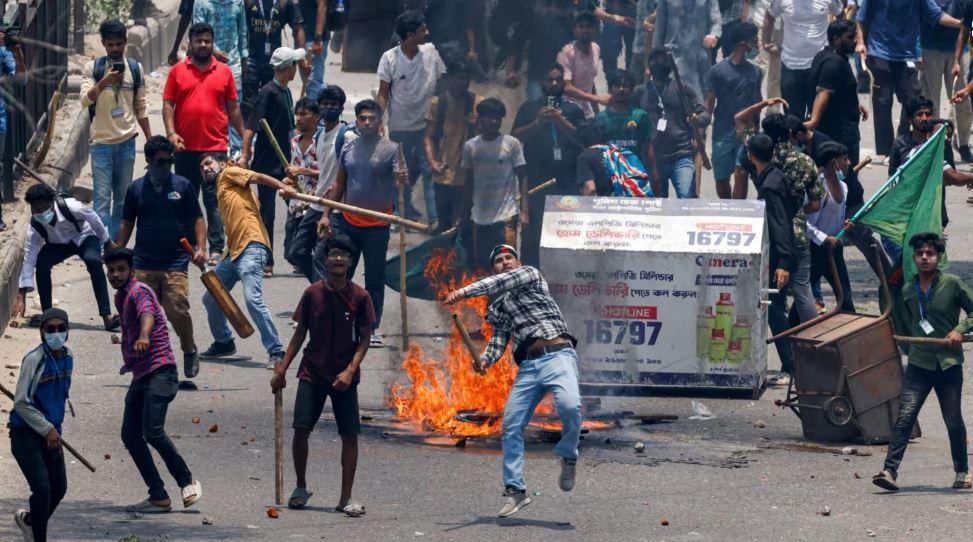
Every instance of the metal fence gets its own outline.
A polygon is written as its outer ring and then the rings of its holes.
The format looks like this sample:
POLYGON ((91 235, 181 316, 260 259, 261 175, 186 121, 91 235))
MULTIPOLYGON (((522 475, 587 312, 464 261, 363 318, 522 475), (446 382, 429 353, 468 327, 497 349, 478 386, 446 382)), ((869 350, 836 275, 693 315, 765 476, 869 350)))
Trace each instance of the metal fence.
POLYGON ((8 117, 3 156, 2 193, 4 201, 11 201, 14 196, 14 179, 13 160, 16 156, 22 158, 27 154, 35 135, 44 133, 48 121, 47 112, 53 94, 59 89, 66 79, 68 47, 71 24, 71 0, 24 0, 14 3, 8 3, 3 19, 3 28, 19 40, 24 53, 26 77, 6 77, 3 89, 3 97, 6 104, 8 117))

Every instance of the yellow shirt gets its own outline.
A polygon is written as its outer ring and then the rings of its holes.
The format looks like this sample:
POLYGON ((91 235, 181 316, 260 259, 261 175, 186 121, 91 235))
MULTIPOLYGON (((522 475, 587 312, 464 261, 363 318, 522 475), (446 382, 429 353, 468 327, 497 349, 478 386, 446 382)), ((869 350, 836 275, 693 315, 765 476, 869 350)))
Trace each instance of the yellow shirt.
POLYGON ((270 249, 269 237, 260 218, 260 206, 250 187, 250 181, 255 172, 234 166, 227 166, 219 175, 216 182, 219 212, 223 221, 226 234, 228 254, 231 260, 235 260, 251 242, 257 242, 270 249))
MULTIPOLYGON (((122 84, 117 88, 109 87, 99 94, 90 128, 90 141, 94 144, 117 144, 136 137, 138 129, 137 119, 147 118, 145 74, 142 70, 143 78, 142 84, 137 92, 133 92, 134 81, 127 58, 122 58, 126 66, 122 84)), ((84 67, 81 91, 81 105, 86 108, 93 104, 86 94, 97 82, 93 80, 94 61, 89 61, 84 67)), ((106 71, 110 69, 111 61, 106 67, 106 71)), ((88 114, 86 109, 83 114, 88 114)))

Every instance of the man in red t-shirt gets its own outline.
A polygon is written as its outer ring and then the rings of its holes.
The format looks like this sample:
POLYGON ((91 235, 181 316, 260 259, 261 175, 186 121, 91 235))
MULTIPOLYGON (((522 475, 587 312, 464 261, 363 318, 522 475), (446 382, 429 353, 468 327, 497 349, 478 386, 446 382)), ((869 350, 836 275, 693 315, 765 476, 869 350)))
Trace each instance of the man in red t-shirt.
POLYGON ((228 145, 228 121, 239 133, 243 133, 243 125, 234 78, 229 67, 213 58, 214 29, 209 23, 196 23, 189 30, 190 48, 186 60, 173 66, 168 76, 164 89, 163 118, 168 138, 176 148, 175 173, 191 181, 197 194, 202 190, 207 217, 210 264, 215 266, 225 247, 222 221, 219 215, 215 185, 202 182, 200 160, 206 152, 226 152, 228 145))
POLYGON ((368 291, 348 280, 348 271, 356 248, 347 236, 335 234, 326 241, 324 252, 328 276, 306 288, 293 317, 297 327, 287 349, 283 362, 277 364, 270 384, 275 392, 286 386, 285 374, 310 332, 310 341, 305 349, 297 374, 299 381, 294 410, 292 451, 297 483, 287 505, 291 508, 303 508, 312 494, 308 491, 305 477, 307 462, 309 436, 321 414, 326 399, 330 396, 338 431, 342 441, 341 463, 342 467, 341 495, 336 509, 354 518, 364 514, 364 506, 350 501, 358 457, 358 436, 360 428, 357 388, 360 378, 359 368, 368 349, 375 313, 368 291))

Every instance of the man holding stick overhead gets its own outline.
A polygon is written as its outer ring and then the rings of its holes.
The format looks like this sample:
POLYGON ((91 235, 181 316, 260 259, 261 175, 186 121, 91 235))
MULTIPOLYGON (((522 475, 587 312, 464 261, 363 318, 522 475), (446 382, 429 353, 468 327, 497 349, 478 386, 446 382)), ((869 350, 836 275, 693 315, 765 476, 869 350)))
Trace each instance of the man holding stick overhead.
POLYGON ((337 233, 327 240, 323 251, 328 275, 305 290, 293 317, 297 326, 282 363, 277 364, 270 386, 276 392, 286 386, 285 374, 310 332, 310 341, 304 351, 297 376, 299 381, 294 410, 292 450, 297 484, 288 502, 290 508, 303 508, 312 494, 308 491, 305 477, 308 455, 309 436, 321 414, 326 400, 330 396, 342 447, 341 456, 342 475, 341 492, 336 509, 354 518, 364 513, 364 506, 350 501, 358 457, 357 436, 360 432, 357 386, 360 379, 359 368, 368 349, 375 314, 368 291, 349 280, 348 271, 356 248, 348 237, 337 233))
POLYGON ((504 492, 505 503, 498 514, 502 517, 510 516, 530 503, 523 474, 524 456, 523 431, 544 394, 551 391, 562 423, 561 438, 555 448, 561 464, 559 487, 564 491, 573 490, 578 452, 577 448, 582 421, 577 363, 576 340, 569 332, 560 310, 549 293, 547 284, 535 267, 521 265, 516 249, 509 245, 498 245, 492 250, 491 259, 494 275, 450 293, 444 301, 448 305, 469 297, 495 296, 488 308, 486 319, 494 328, 493 334, 483 354, 473 362, 473 370, 482 374, 503 355, 509 341, 513 340, 513 356, 519 368, 504 411, 502 433, 504 492))
MULTIPOLYGON (((243 281, 247 309, 261 335, 261 341, 269 356, 268 369, 273 369, 275 364, 283 359, 284 353, 272 316, 263 299, 262 288, 263 271, 270 254, 270 244, 267 232, 260 219, 260 205, 254 198, 250 184, 256 184, 271 187, 281 192, 281 196, 288 200, 295 192, 293 188, 271 177, 235 166, 228 166, 226 154, 212 153, 202 156, 201 171, 206 183, 215 183, 220 214, 225 220, 228 254, 214 271, 229 292, 238 281, 243 281)), ((215 298, 208 291, 203 298, 214 343, 199 356, 205 360, 233 355, 236 351, 231 330, 215 298)))

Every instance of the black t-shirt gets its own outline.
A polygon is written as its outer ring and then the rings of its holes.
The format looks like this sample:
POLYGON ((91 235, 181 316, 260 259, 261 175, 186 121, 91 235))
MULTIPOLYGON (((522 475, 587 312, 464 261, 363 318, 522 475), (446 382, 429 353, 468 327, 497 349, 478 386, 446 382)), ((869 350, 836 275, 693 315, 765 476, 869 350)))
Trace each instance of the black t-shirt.
MULTIPOLYGON (((525 159, 527 163, 528 178, 533 183, 543 182, 553 177, 558 180, 557 189, 559 194, 577 194, 579 190, 575 177, 575 161, 582 148, 578 143, 551 123, 540 127, 531 132, 523 141, 525 159), (555 161, 555 135, 562 159, 555 161)), ((524 103, 517 112, 513 127, 515 129, 531 123, 536 119, 540 109, 547 106, 547 96, 540 99, 524 103)), ((561 99, 560 107, 565 119, 576 128, 584 118, 583 112, 579 105, 561 99)))
POLYGON ((529 9, 525 35, 529 41, 526 55, 528 60, 527 77, 532 80, 541 79, 555 62, 557 54, 564 45, 573 39, 572 29, 574 16, 581 12, 588 11, 592 12, 600 6, 597 0, 530 0, 520 9, 529 9))
POLYGON ((276 81, 272 80, 260 89, 254 106, 246 120, 245 128, 253 131, 257 134, 251 167, 255 171, 281 179, 285 173, 276 152, 264 133, 260 120, 266 119, 276 139, 289 163, 291 159, 291 134, 294 124, 293 102, 289 89, 282 88, 276 81))
POLYGON ((193 14, 194 6, 194 0, 180 0, 180 3, 177 12, 181 17, 187 17, 191 18, 193 14))
POLYGON ((158 193, 146 176, 135 180, 128 188, 125 196, 122 219, 136 225, 134 265, 135 269, 162 271, 186 271, 190 257, 179 244, 181 238, 195 239, 193 234, 196 220, 202 216, 197 195, 190 182, 183 177, 174 174, 158 193))
POLYGON ((734 117, 739 112, 762 100, 761 91, 762 72, 757 66, 747 60, 738 65, 733 64, 728 58, 715 65, 708 74, 710 88, 715 92, 717 99, 713 117, 713 141, 737 140, 734 117))
POLYGON ((811 70, 811 84, 816 89, 826 89, 832 92, 826 108, 821 115, 818 130, 846 145, 852 144, 860 140, 859 122, 860 116, 857 89, 857 82, 847 57, 837 54, 832 48, 828 47, 814 55, 811 70))
POLYGON ((597 196, 611 196, 613 193, 613 188, 606 165, 603 158, 603 150, 595 147, 589 147, 581 152, 577 159, 577 181, 580 186, 589 180, 594 180, 597 196))
MULTIPOLYGON (((269 64, 270 58, 274 50, 281 47, 283 30, 285 25, 290 25, 293 30, 298 25, 303 26, 303 18, 295 0, 244 0, 248 32, 249 63, 257 65, 269 64)), ((313 20, 311 26, 311 39, 313 39, 313 20)))
MULTIPOLYGON (((805 145, 804 151, 816 164, 818 151, 823 144, 834 139, 818 130, 813 130, 813 136, 809 145, 805 145)), ((853 167, 856 164, 852 164, 853 167)))

